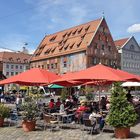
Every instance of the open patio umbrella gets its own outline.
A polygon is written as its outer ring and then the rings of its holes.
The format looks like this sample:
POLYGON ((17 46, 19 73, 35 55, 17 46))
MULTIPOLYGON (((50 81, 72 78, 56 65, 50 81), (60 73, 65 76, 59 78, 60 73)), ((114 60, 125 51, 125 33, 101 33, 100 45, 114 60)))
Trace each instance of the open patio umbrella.
POLYGON ((122 85, 122 87, 140 87, 140 82, 124 82, 122 85))
POLYGON ((56 74, 43 69, 35 68, 31 68, 33 69, 28 70, 17 75, 11 77, 4 80, 0 81, 0 85, 8 84, 13 83, 19 84, 22 85, 27 85, 32 86, 36 85, 37 86, 45 84, 49 84, 53 81, 61 77, 57 75, 56 74))
POLYGON ((76 74, 73 72, 73 73, 69 72, 68 73, 61 75, 61 77, 58 79, 58 81, 56 80, 52 82, 52 84, 58 84, 58 85, 65 86, 65 87, 77 86, 77 85, 81 85, 83 82, 80 81, 75 81, 75 80, 69 80, 69 77, 73 76, 73 74, 76 74), (63 80, 63 79, 68 79, 68 80, 63 80), (62 79, 62 80, 61 80, 62 79))
POLYGON ((66 76, 62 76, 61 78, 54 81, 53 82, 58 84, 65 81, 80 81, 86 83, 84 82, 97 81, 104 81, 102 80, 109 81, 113 81, 111 82, 120 81, 140 81, 140 77, 135 75, 121 70, 117 70, 103 65, 102 64, 98 64, 98 65, 91 67, 81 71, 70 74, 69 74, 66 76))
MULTIPOLYGON (((101 81, 109 82, 126 81, 140 81, 140 77, 121 70, 117 70, 103 65, 101 64, 97 64, 99 65, 94 66, 78 72, 76 72, 66 76, 62 76, 61 78, 54 81, 53 82, 58 84, 63 82, 72 81, 80 81, 84 83, 89 82, 96 82, 98 83, 98 87, 102 86, 102 82, 101 81)), ((99 105, 100 103, 100 92, 99 94, 99 105)))

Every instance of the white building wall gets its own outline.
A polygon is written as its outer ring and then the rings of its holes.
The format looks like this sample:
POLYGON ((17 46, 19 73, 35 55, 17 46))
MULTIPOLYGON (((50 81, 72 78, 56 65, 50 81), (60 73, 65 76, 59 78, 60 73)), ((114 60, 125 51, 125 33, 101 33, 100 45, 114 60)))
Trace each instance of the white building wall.
POLYGON ((134 38, 132 37, 128 42, 122 49, 121 60, 121 69, 134 74, 140 75, 140 48, 134 38))
POLYGON ((29 68, 29 64, 22 64, 8 63, 3 63, 3 73, 7 78, 11 76, 16 75, 28 69, 29 68))

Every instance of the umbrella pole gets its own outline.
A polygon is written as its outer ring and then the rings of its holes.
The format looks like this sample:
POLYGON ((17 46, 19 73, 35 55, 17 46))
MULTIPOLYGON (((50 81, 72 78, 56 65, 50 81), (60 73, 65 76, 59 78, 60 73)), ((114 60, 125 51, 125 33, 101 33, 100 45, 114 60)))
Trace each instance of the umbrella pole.
POLYGON ((101 108, 100 100, 101 102, 100 91, 100 86, 98 86, 99 94, 99 112, 101 108))

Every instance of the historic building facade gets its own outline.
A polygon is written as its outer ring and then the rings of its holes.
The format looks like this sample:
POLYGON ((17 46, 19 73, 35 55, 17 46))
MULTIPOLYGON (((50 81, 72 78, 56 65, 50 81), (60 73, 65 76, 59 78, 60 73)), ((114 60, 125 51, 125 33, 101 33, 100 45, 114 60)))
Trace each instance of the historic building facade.
POLYGON ((96 20, 83 24, 64 30, 50 35, 45 36, 32 57, 30 63, 31 63, 30 67, 38 67, 42 68, 47 69, 56 73, 61 74, 68 72, 72 72, 81 70, 94 65, 101 63, 107 65, 111 67, 120 67, 120 60, 117 49, 116 48, 110 32, 106 22, 105 18, 101 18, 96 20))
POLYGON ((7 77, 7 78, 11 76, 16 75, 28 69, 29 69, 29 60, 31 56, 31 55, 23 53, 24 52, 0 52, 0 71, 3 75, 7 77))
POLYGON ((119 53, 120 53, 121 59, 121 69, 129 72, 135 74, 140 75, 140 48, 137 42, 133 36, 129 38, 126 38, 118 40, 115 41, 115 44, 117 48, 119 53))

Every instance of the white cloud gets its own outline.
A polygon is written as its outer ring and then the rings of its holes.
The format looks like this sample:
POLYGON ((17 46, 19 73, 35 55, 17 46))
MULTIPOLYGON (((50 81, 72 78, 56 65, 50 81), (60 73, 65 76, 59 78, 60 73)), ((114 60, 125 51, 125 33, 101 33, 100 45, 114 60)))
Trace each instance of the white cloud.
POLYGON ((127 32, 131 33, 140 32, 140 24, 134 24, 130 26, 127 30, 127 32))
MULTIPOLYGON (((5 48, 9 48, 10 50, 17 51, 22 51, 22 46, 23 48, 26 41, 28 44, 29 36, 27 35, 20 34, 16 34, 12 33, 14 34, 8 34, 8 36, 4 36, 4 38, 0 38, 1 45, 0 46, 0 47, 5 48)), ((30 42, 28 46, 24 46, 29 50, 29 53, 33 53, 34 49, 33 49, 31 45, 30 47, 30 42)))

